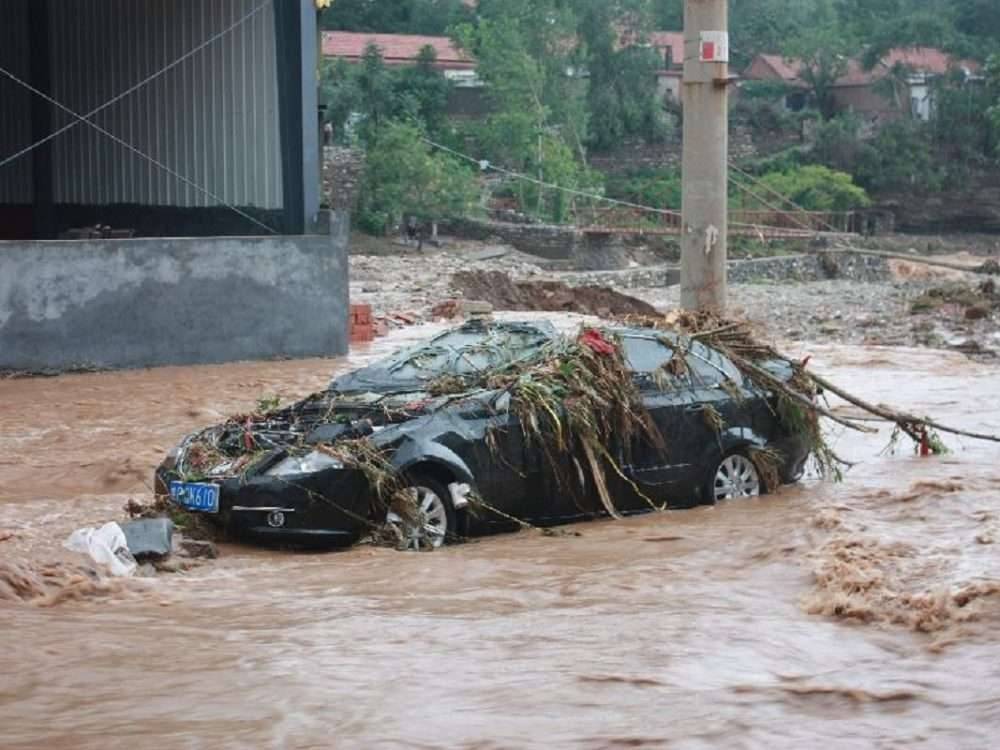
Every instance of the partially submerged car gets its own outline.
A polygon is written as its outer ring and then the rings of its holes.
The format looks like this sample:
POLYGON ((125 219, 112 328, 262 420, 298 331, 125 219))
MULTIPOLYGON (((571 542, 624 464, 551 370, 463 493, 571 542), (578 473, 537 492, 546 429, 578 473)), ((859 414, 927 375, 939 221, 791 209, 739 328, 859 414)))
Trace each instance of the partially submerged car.
MULTIPOLYGON (((386 532, 404 548, 439 547, 444 541, 534 525, 547 526, 610 514, 629 514, 667 507, 684 507, 761 494, 778 484, 798 481, 811 450, 808 435, 783 420, 776 395, 750 381, 729 358, 699 341, 672 332, 626 327, 587 331, 581 340, 565 339, 547 324, 472 321, 419 346, 334 380, 328 389, 282 409, 239 417, 185 438, 156 471, 157 491, 188 511, 205 514, 235 534, 304 544, 349 545, 366 536, 386 532), (628 382, 628 405, 601 390, 619 371, 628 382), (594 387, 569 388, 564 384, 590 362, 603 369, 587 374, 594 387), (581 442, 581 418, 602 442, 581 442), (620 428, 621 414, 638 426, 635 430, 620 428)), ((761 364, 771 378, 788 382, 795 368, 777 359, 761 364)))

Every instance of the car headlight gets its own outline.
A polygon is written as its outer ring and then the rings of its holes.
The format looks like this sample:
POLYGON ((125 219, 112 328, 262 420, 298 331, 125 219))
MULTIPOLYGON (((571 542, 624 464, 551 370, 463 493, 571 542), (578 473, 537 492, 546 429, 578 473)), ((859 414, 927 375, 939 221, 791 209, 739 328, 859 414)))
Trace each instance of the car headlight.
POLYGON ((337 459, 325 453, 318 451, 314 451, 304 456, 289 456, 265 472, 265 476, 280 477, 313 473, 327 469, 343 468, 343 463, 337 459))
POLYGON ((161 468, 170 471, 176 468, 183 453, 183 443, 182 443, 175 446, 165 457, 161 464, 161 468))

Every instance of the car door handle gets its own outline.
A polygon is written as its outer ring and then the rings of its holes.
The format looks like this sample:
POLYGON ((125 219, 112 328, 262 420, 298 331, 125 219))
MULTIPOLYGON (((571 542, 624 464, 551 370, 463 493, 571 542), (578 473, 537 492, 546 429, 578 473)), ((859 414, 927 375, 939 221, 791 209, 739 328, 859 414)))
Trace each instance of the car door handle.
POLYGON ((688 413, 697 413, 703 411, 705 407, 703 404, 695 404, 697 405, 692 405, 685 407, 684 411, 688 413))

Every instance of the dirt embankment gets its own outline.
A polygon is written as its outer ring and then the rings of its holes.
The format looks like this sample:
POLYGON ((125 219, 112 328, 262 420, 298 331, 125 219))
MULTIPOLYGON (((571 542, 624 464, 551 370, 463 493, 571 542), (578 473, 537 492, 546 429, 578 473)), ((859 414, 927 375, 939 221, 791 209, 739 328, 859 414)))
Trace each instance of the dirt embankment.
POLYGON ((658 312, 652 305, 606 287, 590 286, 572 288, 559 281, 514 281, 505 273, 494 271, 466 271, 455 274, 452 280, 452 287, 467 299, 487 301, 496 309, 518 311, 567 312, 605 317, 630 315, 655 316, 658 312))

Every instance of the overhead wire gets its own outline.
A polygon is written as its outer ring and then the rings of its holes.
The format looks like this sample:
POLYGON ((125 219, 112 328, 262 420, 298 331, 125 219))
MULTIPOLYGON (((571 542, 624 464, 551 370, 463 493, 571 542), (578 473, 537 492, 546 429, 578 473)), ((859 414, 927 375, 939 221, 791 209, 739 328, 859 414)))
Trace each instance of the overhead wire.
POLYGON ((681 213, 674 210, 657 208, 627 201, 612 198, 600 194, 588 192, 552 183, 496 165, 488 160, 478 159, 424 137, 421 139, 428 145, 476 165, 483 171, 492 171, 532 183, 545 188, 555 190, 609 204, 616 205, 661 215, 679 218, 681 213))
POLYGON ((803 229, 810 232, 816 232, 815 228, 800 220, 792 214, 777 207, 763 198, 749 187, 741 182, 731 171, 728 176, 729 180, 752 198, 771 210, 783 214, 791 216, 793 222, 797 224, 803 229))
MULTIPOLYGON (((796 210, 804 214, 810 213, 803 207, 784 194, 768 185, 760 179, 736 165, 731 159, 728 164, 731 171, 737 173, 755 185, 760 187, 770 194, 776 197, 783 203, 792 207, 796 210)), ((832 232, 837 232, 837 229, 821 218, 821 222, 832 232)))
MULTIPOLYGON (((681 213, 675 210, 657 208, 633 202, 616 199, 596 193, 592 193, 548 182, 535 177, 499 166, 488 160, 476 158, 425 137, 421 138, 426 144, 477 166, 483 171, 491 171, 534 184, 544 188, 560 191, 595 201, 669 217, 680 220, 681 213)), ((730 174, 730 178, 739 189, 747 193, 772 210, 784 213, 790 213, 775 207, 757 194, 751 189, 730 174)), ((763 225, 743 222, 730 222, 730 226, 749 228, 761 232, 769 227, 763 225)), ((798 220, 794 219, 804 231, 815 234, 815 228, 798 220)))

